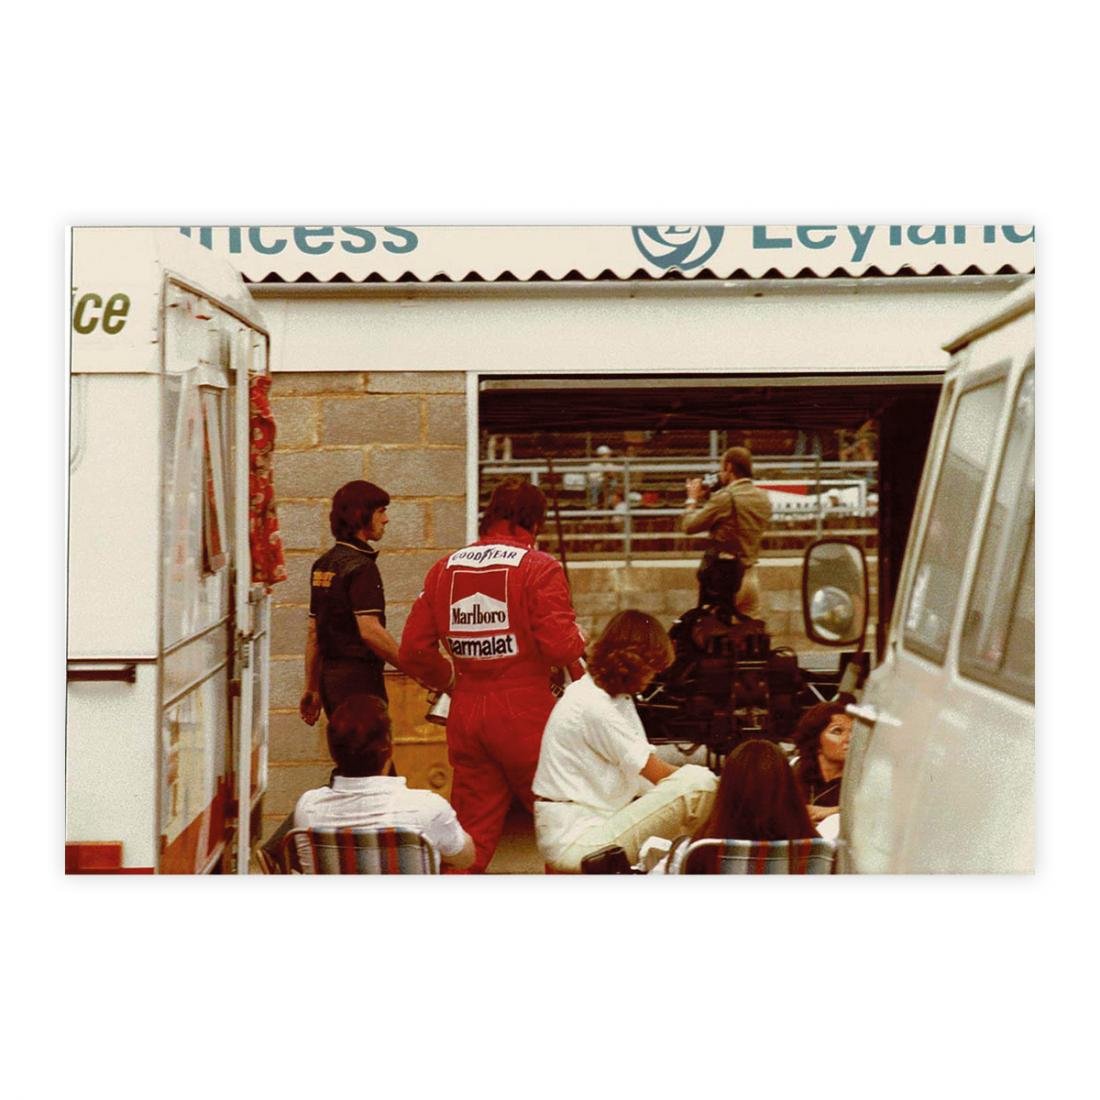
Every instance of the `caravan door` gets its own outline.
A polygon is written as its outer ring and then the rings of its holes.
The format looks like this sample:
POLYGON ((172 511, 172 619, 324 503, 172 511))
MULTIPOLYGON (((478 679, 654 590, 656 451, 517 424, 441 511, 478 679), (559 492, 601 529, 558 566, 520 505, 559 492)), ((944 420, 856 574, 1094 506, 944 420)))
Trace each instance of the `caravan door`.
POLYGON ((162 417, 164 460, 161 635, 163 658, 161 713, 160 871, 192 874, 233 865, 247 873, 251 813, 263 792, 266 778, 266 688, 263 657, 268 619, 267 598, 252 586, 249 540, 249 378, 267 371, 266 336, 226 308, 175 281, 166 290, 165 365, 162 417))

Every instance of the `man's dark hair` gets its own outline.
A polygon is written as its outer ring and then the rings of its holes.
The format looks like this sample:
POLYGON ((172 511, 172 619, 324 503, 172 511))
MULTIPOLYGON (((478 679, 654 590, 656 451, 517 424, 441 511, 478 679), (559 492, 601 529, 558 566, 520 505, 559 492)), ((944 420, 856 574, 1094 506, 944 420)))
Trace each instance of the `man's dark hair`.
POLYGON ((722 466, 730 466, 737 478, 752 478, 752 456, 750 451, 743 447, 731 447, 722 456, 722 466))
POLYGON ((385 702, 374 695, 359 694, 350 697, 337 707, 329 721, 327 731, 328 747, 339 775, 354 777, 380 775, 391 753, 391 724, 385 702))
POLYGON ((495 521, 506 520, 512 528, 519 527, 533 534, 541 525, 546 515, 546 498, 540 489, 529 481, 517 476, 508 476, 497 485, 493 492, 483 517, 480 530, 483 535, 495 521))
POLYGON ((362 480, 356 480, 343 485, 334 495, 329 519, 331 531, 335 539, 347 541, 355 537, 360 529, 370 527, 372 516, 377 509, 388 506, 391 498, 387 492, 375 484, 362 480))

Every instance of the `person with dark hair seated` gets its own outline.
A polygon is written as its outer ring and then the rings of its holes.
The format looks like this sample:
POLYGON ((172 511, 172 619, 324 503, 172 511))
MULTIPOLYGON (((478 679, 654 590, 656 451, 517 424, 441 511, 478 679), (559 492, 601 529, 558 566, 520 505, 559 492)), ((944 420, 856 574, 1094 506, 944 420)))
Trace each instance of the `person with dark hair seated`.
MULTIPOLYGON (((783 752, 774 743, 761 739, 751 739, 741 743, 726 758, 710 815, 692 835, 679 837, 674 847, 703 839, 766 841, 784 841, 815 838, 819 836, 807 812, 802 791, 783 752)), ((717 873, 718 854, 714 852, 708 855, 715 863, 687 873, 717 873)), ((650 873, 665 874, 669 857, 665 856, 650 873)))
POLYGON ((471 866, 475 856, 474 841, 460 826, 454 810, 446 800, 433 792, 408 788, 404 777, 384 774, 392 756, 391 725, 384 700, 371 695, 360 694, 349 697, 333 713, 327 727, 328 746, 336 765, 330 786, 305 792, 299 799, 293 815, 294 828, 332 828, 378 826, 398 826, 417 830, 433 843, 444 862, 460 870, 471 866))
POLYGON ((547 721, 534 783, 536 840, 541 854, 552 871, 577 872, 584 857, 606 846, 621 846, 629 863, 636 861, 642 845, 651 835, 671 839, 698 824, 708 814, 717 783, 707 768, 692 764, 676 768, 657 757, 646 737, 632 697, 672 662, 673 650, 667 634, 654 617, 637 610, 626 610, 615 616, 591 647, 586 675, 568 686, 547 721))
POLYGON ((802 792, 783 752, 774 743, 761 739, 751 739, 741 743, 726 757, 711 814, 694 835, 695 839, 709 838, 772 841, 814 838, 818 836, 804 803, 802 792))
POLYGON ((804 791, 811 820, 817 825, 827 817, 838 812, 842 779, 852 728, 852 719, 847 715, 845 705, 839 702, 824 702, 807 709, 796 727, 793 737, 798 753, 793 769, 804 791))

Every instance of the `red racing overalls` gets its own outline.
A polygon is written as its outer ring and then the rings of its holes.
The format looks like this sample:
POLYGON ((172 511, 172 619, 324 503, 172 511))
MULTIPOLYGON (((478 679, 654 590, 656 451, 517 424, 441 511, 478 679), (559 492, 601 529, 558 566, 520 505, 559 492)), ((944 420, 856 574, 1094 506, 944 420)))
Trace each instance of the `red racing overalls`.
POLYGON ((534 548, 531 534, 500 521, 475 543, 438 561, 427 573, 423 589, 410 611, 402 636, 399 657, 403 668, 428 680, 446 679, 446 661, 438 650, 441 640, 451 655, 456 675, 447 723, 448 756, 454 772, 451 802, 463 827, 475 841, 476 857, 471 873, 483 872, 494 854, 513 795, 533 812, 532 785, 545 724, 556 700, 550 689, 551 666, 567 667, 578 678, 585 640, 576 622, 563 568, 555 558, 534 548))

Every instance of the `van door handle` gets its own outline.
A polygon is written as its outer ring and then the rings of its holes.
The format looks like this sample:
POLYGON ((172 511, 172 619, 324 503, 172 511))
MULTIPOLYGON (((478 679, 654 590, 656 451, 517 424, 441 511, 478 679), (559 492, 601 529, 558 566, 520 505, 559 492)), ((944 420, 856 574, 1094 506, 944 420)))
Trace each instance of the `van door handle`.
POLYGON ((898 719, 884 712, 880 712, 874 704, 848 704, 845 709, 846 714, 870 726, 874 726, 879 724, 894 727, 900 727, 903 723, 898 719))

